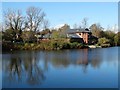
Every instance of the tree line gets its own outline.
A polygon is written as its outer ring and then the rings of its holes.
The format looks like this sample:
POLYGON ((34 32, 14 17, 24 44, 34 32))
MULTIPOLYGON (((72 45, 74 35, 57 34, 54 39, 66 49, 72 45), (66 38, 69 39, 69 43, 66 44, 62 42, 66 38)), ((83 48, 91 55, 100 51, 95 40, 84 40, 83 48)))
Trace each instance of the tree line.
MULTIPOLYGON (((0 32, 1 38, 3 42, 3 47, 6 43, 7 46, 9 44, 5 42, 9 42, 13 44, 17 42, 21 43, 26 45, 26 43, 36 43, 38 38, 37 39, 37 35, 41 35, 42 36, 49 33, 51 34, 52 44, 53 42, 53 39, 59 39, 56 41, 62 41, 66 42, 67 41, 62 39, 66 39, 66 30, 71 28, 70 27, 70 26, 66 24, 61 28, 58 30, 52 29, 54 30, 50 30, 49 25, 50 27, 50 24, 48 20, 46 19, 46 15, 44 11, 40 8, 36 7, 29 7, 26 9, 26 13, 22 14, 22 11, 20 10, 16 10, 8 9, 5 11, 4 12, 4 20, 3 24, 4 26, 2 28, 2 32, 0 32), (42 28, 42 32, 41 30, 42 28)), ((116 33, 109 29, 105 31, 104 32, 104 28, 99 24, 93 23, 89 28, 88 26, 88 18, 83 18, 82 23, 83 24, 79 25, 75 24, 73 27, 75 28, 73 29, 90 28, 89 29, 92 33, 92 35, 98 38, 98 43, 95 43, 98 45, 103 46, 101 45, 114 46, 120 46, 120 32, 118 32, 116 33)), ((69 44, 65 44, 65 46, 67 45, 69 44)), ((56 43, 56 42, 54 43, 55 45, 56 43)), ((71 45, 70 43, 69 45, 71 45)))
POLYGON ((34 7, 30 7, 28 8, 27 8, 26 12, 26 16, 23 16, 21 11, 19 10, 13 10, 9 9, 4 12, 4 25, 5 23, 4 30, 1 32, 3 33, 2 37, 3 41, 9 41, 13 42, 20 41, 25 41, 26 39, 30 39, 30 41, 34 41, 36 39, 35 34, 40 30, 38 29, 42 28, 46 29, 48 27, 49 23, 47 19, 45 19, 46 14, 42 10, 41 8, 34 7))
POLYGON ((109 44, 109 46, 119 46, 120 44, 120 32, 118 32, 116 33, 108 28, 105 32, 103 26, 102 28, 100 24, 92 24, 90 27, 90 29, 93 35, 97 37, 98 39, 98 44, 100 45, 105 44, 109 44))

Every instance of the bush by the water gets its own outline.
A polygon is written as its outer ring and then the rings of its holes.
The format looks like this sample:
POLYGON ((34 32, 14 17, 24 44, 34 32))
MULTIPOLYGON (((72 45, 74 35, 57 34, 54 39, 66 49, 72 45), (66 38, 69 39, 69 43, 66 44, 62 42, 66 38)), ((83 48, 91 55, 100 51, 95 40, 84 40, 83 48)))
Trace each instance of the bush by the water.
POLYGON ((105 38, 99 38, 98 41, 98 45, 100 45, 102 47, 109 47, 110 46, 110 42, 109 39, 108 39, 104 37, 105 38))
POLYGON ((9 43, 7 42, 3 44, 3 49, 6 50, 54 50, 69 49, 78 49, 86 47, 86 46, 80 43, 74 42, 75 43, 71 43, 66 40, 58 39, 60 40, 50 40, 42 41, 39 43, 9 43))

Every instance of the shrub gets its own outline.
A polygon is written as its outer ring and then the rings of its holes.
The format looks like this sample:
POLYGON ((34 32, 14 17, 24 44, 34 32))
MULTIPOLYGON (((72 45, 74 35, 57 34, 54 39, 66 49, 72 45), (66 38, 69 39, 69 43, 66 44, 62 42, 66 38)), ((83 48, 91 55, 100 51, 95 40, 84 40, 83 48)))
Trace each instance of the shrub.
POLYGON ((70 44, 68 43, 63 43, 62 45, 62 49, 70 49, 70 44))
POLYGON ((101 47, 110 47, 110 44, 102 44, 101 47))
POLYGON ((105 38, 100 38, 98 39, 98 43, 100 46, 108 44, 110 44, 109 41, 109 39, 107 39, 104 37, 105 38))
POLYGON ((72 43, 70 43, 70 47, 71 49, 75 48, 76 50, 78 43, 76 42, 72 43))

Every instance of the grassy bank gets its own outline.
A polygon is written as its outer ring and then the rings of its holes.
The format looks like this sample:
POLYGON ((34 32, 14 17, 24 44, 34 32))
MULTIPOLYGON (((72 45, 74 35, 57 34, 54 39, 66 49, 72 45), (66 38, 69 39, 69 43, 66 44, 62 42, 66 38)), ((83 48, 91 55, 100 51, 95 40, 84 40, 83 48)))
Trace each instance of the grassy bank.
POLYGON ((55 50, 70 49, 75 49, 88 48, 88 46, 80 43, 74 42, 75 43, 71 43, 66 40, 59 39, 57 40, 50 40, 42 41, 38 43, 18 43, 4 42, 2 44, 2 49, 6 51, 17 50, 55 50))

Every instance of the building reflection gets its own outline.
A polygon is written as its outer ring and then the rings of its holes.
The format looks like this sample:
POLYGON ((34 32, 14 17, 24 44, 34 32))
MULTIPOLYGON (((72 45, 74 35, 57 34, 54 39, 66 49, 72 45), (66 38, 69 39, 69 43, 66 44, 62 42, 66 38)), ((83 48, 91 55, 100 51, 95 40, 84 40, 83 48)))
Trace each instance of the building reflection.
MULTIPOLYGON (((52 56, 51 58, 50 56, 48 61, 50 61, 54 67, 59 68, 63 67, 66 68, 70 66, 68 65, 77 65, 81 66, 84 73, 88 72, 87 71, 88 64, 89 65, 91 65, 95 70, 95 68, 99 68, 101 63, 102 63, 102 61, 100 55, 97 55, 97 57, 94 53, 93 55, 94 50, 92 51, 91 51, 88 49, 84 49, 80 50, 74 50, 76 51, 72 50, 74 51, 68 50, 67 50, 64 52, 59 52, 61 51, 55 52, 52 56)), ((49 53, 46 55, 49 56, 49 53)))
POLYGON ((83 49, 83 51, 82 55, 79 55, 77 59, 76 64, 79 64, 88 65, 88 49, 83 49))

